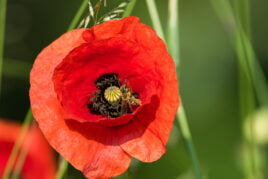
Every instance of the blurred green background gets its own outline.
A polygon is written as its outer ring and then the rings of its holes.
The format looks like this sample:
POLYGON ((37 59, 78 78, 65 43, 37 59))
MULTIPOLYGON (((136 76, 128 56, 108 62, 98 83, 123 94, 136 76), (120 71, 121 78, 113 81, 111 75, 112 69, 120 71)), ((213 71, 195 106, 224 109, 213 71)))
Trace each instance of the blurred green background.
MULTIPOLYGON (((204 178, 217 179, 236 179, 243 178, 242 168, 243 162, 241 158, 242 148, 241 149, 242 128, 239 116, 238 83, 237 57, 227 33, 233 28, 231 22, 221 23, 214 10, 209 0, 198 1, 190 0, 179 0, 180 28, 180 40, 181 70, 179 75, 180 87, 180 93, 183 100, 194 142, 204 178)), ((68 26, 82 1, 46 0, 8 0, 3 70, 4 75, 0 106, 0 115, 5 118, 22 121, 29 107, 28 91, 29 87, 29 72, 36 56, 42 49, 66 31, 68 26)), ((135 179, 160 179, 164 178, 175 179, 194 178, 189 157, 176 120, 166 153, 160 160, 153 163, 144 163, 134 160, 130 169, 135 179)), ((268 15, 268 1, 264 0, 251 1, 251 24, 254 49, 264 72, 267 77, 268 69, 268 23, 266 19, 268 15)), ((143 23, 153 26, 144 0, 138 0, 132 14, 139 17, 143 23)), ((168 5, 166 0, 156 0, 163 28, 166 29, 167 23, 168 5)), ((69 167, 67 178, 84 178, 79 171, 69 167)), ((115 0, 107 0, 108 6, 100 12, 102 13, 114 7, 123 1, 115 0)), ((267 143, 260 150, 267 151, 267 143)), ((266 155, 261 156, 267 159, 266 155)), ((92 0, 93 4, 97 1, 92 0)))

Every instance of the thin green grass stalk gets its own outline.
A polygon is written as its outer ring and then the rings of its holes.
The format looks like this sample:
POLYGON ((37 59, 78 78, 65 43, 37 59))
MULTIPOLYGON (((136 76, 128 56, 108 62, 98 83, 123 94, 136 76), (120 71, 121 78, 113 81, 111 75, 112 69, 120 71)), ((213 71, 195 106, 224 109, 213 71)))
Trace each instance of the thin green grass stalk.
POLYGON ((4 58, 3 68, 4 66, 2 73, 3 71, 3 76, 11 77, 14 78, 23 80, 27 80, 29 77, 29 75, 28 75, 31 68, 31 64, 27 62, 20 60, 16 59, 4 58))
POLYGON ((249 39, 251 39, 250 16, 250 1, 248 0, 235 0, 235 14, 238 19, 237 19, 242 29, 239 29, 244 31, 249 39))
POLYGON ((136 0, 131 0, 128 4, 122 16, 123 18, 131 15, 132 12, 135 6, 136 2, 136 0))
POLYGON ((83 0, 83 1, 75 15, 68 28, 67 27, 67 31, 69 31, 75 28, 76 28, 77 24, 78 26, 79 21, 85 10, 87 8, 88 2, 87 0, 83 0))
MULTIPOLYGON (((242 120, 242 125, 245 126, 245 124, 249 124, 249 128, 242 128, 245 130, 243 131, 244 135, 243 144, 245 147, 246 156, 243 158, 248 159, 247 164, 248 165, 245 165, 244 171, 246 174, 248 178, 259 178, 257 172, 258 174, 257 163, 256 146, 254 133, 253 128, 253 116, 255 109, 256 104, 255 103, 255 99, 253 86, 252 81, 247 78, 241 66, 241 65, 238 66, 239 72, 238 76, 239 80, 239 92, 240 116, 242 120)), ((237 52, 238 58, 243 59, 245 59, 245 53, 244 55, 245 50, 238 38, 237 43, 237 52)))
POLYGON ((7 0, 0 0, 0 93, 1 95, 2 81, 2 73, 4 53, 4 39, 5 39, 4 37, 5 35, 6 13, 7 0))
POLYGON ((18 138, 12 149, 12 150, 7 163, 2 177, 4 179, 8 179, 11 172, 12 168, 13 167, 21 145, 27 131, 28 131, 30 124, 32 120, 32 114, 31 110, 29 110, 26 116, 24 121, 18 138))
MULTIPOLYGON (((32 131, 30 134, 31 136, 27 137, 26 141, 23 146, 20 153, 18 158, 18 162, 16 164, 15 168, 13 172, 13 175, 11 175, 10 179, 18 179, 20 178, 20 174, 24 164, 27 154, 30 143, 31 139, 32 141, 32 131)), ((30 131, 33 129, 28 130, 30 131)))
POLYGON ((62 157, 60 157, 59 167, 57 172, 56 179, 62 179, 65 175, 66 172, 68 168, 68 162, 62 157))
MULTIPOLYGON (((179 15, 178 0, 169 0, 169 14, 167 34, 168 40, 168 44, 169 50, 175 61, 177 72, 178 73, 179 73, 180 57, 180 52, 179 54, 180 49, 179 36, 179 15)), ((192 161, 193 169, 196 179, 200 179, 202 178, 201 171, 198 159, 196 153, 191 134, 184 109, 182 102, 180 99, 181 103, 180 107, 177 113, 177 119, 180 126, 181 132, 186 144, 187 150, 191 160, 192 161)))
POLYGON ((224 25, 228 25, 228 29, 231 41, 234 49, 236 49, 242 52, 245 51, 242 49, 246 48, 245 53, 239 53, 240 57, 238 58, 240 65, 248 79, 253 81, 254 89, 257 99, 261 106, 266 106, 268 103, 268 88, 265 77, 264 73, 261 68, 251 43, 250 38, 246 35, 251 31, 248 29, 248 33, 246 33, 239 23, 236 23, 235 16, 233 10, 229 1, 225 0, 210 0, 211 3, 215 11, 224 25), (237 44, 238 40, 240 43, 240 45, 237 44), (252 59, 248 63, 248 59, 252 59), (232 32, 236 32, 235 34, 232 32))
POLYGON ((261 69, 259 65, 250 40, 251 38, 250 31, 250 5, 248 0, 236 0, 235 13, 232 10, 230 2, 225 0, 217 1, 211 0, 212 5, 219 16, 223 23, 227 20, 232 20, 234 27, 234 44, 233 44, 237 54, 239 65, 238 67, 239 71, 239 92, 240 114, 242 121, 244 127, 246 123, 250 124, 248 128, 242 127, 244 129, 243 134, 243 145, 245 150, 245 154, 244 158, 246 165, 244 165, 244 173, 245 177, 250 178, 260 178, 260 167, 257 160, 258 151, 257 146, 255 142, 253 130, 253 114, 256 106, 255 103, 254 88, 258 100, 261 105, 267 104, 268 95, 266 83, 265 78, 261 69))
POLYGON ((168 19, 167 38, 167 42, 169 50, 175 60, 175 63, 177 68, 177 72, 181 71, 179 69, 180 46, 179 41, 179 13, 179 9, 178 4, 179 0, 169 0, 169 15, 168 19))
POLYGON ((181 102, 179 110, 177 112, 176 117, 177 115, 177 120, 179 124, 181 130, 182 136, 186 144, 187 150, 191 160, 193 167, 193 171, 196 179, 202 179, 201 169, 199 163, 198 159, 193 142, 187 119, 182 102, 181 102))
POLYGON ((157 32, 161 39, 162 38, 165 42, 165 38, 162 27, 161 28, 161 24, 158 11, 157 10, 156 5, 154 0, 146 0, 147 5, 149 13, 153 23, 154 28, 157 32))
POLYGON ((243 30, 244 29, 240 29, 238 33, 237 31, 237 41, 241 42, 242 46, 244 50, 244 55, 248 62, 248 70, 251 75, 251 80, 253 84, 257 99, 261 106, 267 106, 268 102, 268 89, 264 73, 262 70, 254 51, 250 39, 243 30))
POLYGON ((248 157, 248 168, 245 164, 244 171, 248 179, 254 178, 259 179, 261 173, 259 167, 257 159, 258 151, 253 129, 253 116, 255 108, 256 108, 253 83, 254 75, 251 68, 255 59, 248 55, 247 51, 251 49, 246 49, 244 38, 240 35, 244 34, 250 42, 250 32, 250 12, 249 7, 250 5, 248 0, 237 0, 235 6, 235 15, 237 27, 236 28, 236 39, 237 49, 236 47, 238 57, 240 61, 244 61, 247 65, 252 78, 246 78, 245 74, 240 64, 239 65, 239 81, 240 103, 240 111, 243 127, 248 123, 249 127, 248 129, 244 128, 244 143, 246 150, 246 154, 245 158, 248 157), (246 135, 247 132, 250 135, 246 135))
MULTIPOLYGON (((8 179, 16 158, 19 151, 19 147, 25 134, 28 129, 33 117, 32 112, 30 107, 29 109, 23 123, 22 128, 20 133, 19 138, 15 143, 8 161, 2 178, 4 179, 8 179)), ((83 13, 87 6, 87 0, 84 0, 77 12, 72 21, 67 29, 67 31, 71 30, 71 29, 75 28, 79 21, 83 13)), ((63 164, 61 165, 68 165, 68 163, 66 160, 62 160, 63 164)), ((22 163, 25 161, 17 161, 22 163)), ((22 157, 21 160, 22 160, 26 159, 22 157)), ((19 176, 19 173, 18 174, 19 176)))
MULTIPOLYGON (((20 147, 26 133, 32 120, 32 118, 31 111, 28 111, 20 132, 18 139, 14 145, 11 152, 10 156, 8 160, 2 177, 3 179, 7 179, 9 176, 19 151, 19 147, 20 147)), ((2 71, 3 61, 4 55, 3 57, 4 49, 4 43, 5 27, 6 13, 6 9, 7 1, 5 0, 1 0, 0 5, 0 90, 1 92, 2 82, 2 71)), ((21 162, 21 160, 17 161, 20 162, 21 162)))

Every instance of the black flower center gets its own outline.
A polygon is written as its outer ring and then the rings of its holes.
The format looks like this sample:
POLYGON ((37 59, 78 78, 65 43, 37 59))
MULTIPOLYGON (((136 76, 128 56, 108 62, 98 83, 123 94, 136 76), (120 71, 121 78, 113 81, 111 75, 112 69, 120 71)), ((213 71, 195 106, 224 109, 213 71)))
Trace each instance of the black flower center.
POLYGON ((109 73, 105 74, 104 74, 98 78, 95 82, 95 84, 98 90, 94 93, 92 98, 91 96, 89 103, 88 102, 88 107, 91 113, 109 117, 109 118, 113 118, 121 116, 127 113, 131 113, 135 110, 134 109, 141 105, 141 101, 138 98, 138 94, 134 92, 124 84, 121 85, 117 74, 115 73, 109 73))

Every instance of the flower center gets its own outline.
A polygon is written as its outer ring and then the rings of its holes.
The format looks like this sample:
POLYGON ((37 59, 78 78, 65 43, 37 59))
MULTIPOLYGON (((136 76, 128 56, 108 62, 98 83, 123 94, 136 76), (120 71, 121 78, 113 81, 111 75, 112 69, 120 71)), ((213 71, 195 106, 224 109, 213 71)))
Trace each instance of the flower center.
POLYGON ((113 73, 110 74, 105 74, 99 77, 95 82, 95 86, 99 89, 93 94, 94 96, 90 98, 89 104, 88 102, 88 107, 91 113, 109 117, 109 118, 113 118, 121 116, 127 113, 132 113, 137 107, 141 105, 141 101, 138 98, 138 94, 134 92, 129 88, 125 85, 127 84, 120 85, 119 79, 117 74, 113 73))

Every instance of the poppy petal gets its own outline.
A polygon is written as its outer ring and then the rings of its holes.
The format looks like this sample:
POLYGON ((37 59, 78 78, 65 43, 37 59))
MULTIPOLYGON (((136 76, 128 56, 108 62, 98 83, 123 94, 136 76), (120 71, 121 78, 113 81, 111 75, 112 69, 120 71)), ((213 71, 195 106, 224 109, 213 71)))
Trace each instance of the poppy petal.
POLYGON ((62 107, 58 100, 57 96, 53 89, 54 87, 52 82, 46 79, 51 79, 55 68, 62 59, 68 54, 70 50, 80 45, 84 42, 81 35, 81 33, 85 30, 82 29, 69 32, 58 39, 40 53, 35 62, 33 70, 31 72, 31 88, 30 90, 31 102, 33 113, 46 137, 52 146, 61 153, 61 155, 65 158, 74 166, 78 169, 85 172, 86 176, 90 170, 95 171, 89 175, 93 178, 94 175, 100 175, 105 178, 110 175, 114 176, 119 174, 126 170, 130 161, 130 157, 119 147, 105 146, 93 140, 84 137, 75 131, 72 131, 67 125, 62 115, 62 107), (109 165, 111 169, 109 171, 108 169, 101 160, 106 158, 106 162, 109 157, 113 157, 122 159, 117 164, 109 165), (109 156, 110 153, 107 153, 107 157, 101 158, 94 158, 100 155, 94 155, 98 152, 104 151, 101 155, 105 156, 105 151, 110 151, 112 150, 114 154, 116 150, 118 155, 109 156), (100 161, 101 165, 97 165, 95 161, 100 161), (41 68, 45 71, 40 72, 41 68), (104 172, 102 168, 107 169, 104 172))
POLYGON ((76 168, 82 171, 88 178, 107 178, 118 175, 126 170, 132 156, 144 162, 151 162, 160 158, 165 151, 165 147, 179 103, 178 88, 174 64, 171 57, 168 53, 165 44, 150 27, 140 23, 138 17, 129 17, 119 20, 112 20, 88 29, 81 29, 68 32, 55 41, 41 52, 38 56, 31 72, 31 83, 30 96, 33 113, 47 139, 54 148, 76 168), (117 73, 121 86, 126 80, 130 85, 130 90, 136 93, 134 98, 138 97, 141 103, 133 112, 114 118, 98 115, 90 111, 88 104, 91 99, 89 95, 97 90, 94 81, 106 73, 117 73))
MULTIPOLYGON (((77 142, 77 149, 80 153, 81 151, 80 156, 75 156, 77 161, 80 161, 83 156, 87 161, 83 168, 83 172, 87 177, 92 178, 107 178, 112 177, 118 175, 122 173, 127 169, 129 165, 131 160, 131 156, 130 156, 121 149, 118 143, 118 139, 116 135, 117 128, 111 128, 104 126, 98 125, 94 123, 86 122, 88 123, 82 123, 78 121, 69 119, 71 120, 66 120, 66 124, 71 131, 78 133, 83 136, 83 139, 78 138, 76 139, 84 143, 82 144, 77 142)), ((73 145, 76 145, 74 142, 73 145)))
MULTIPOLYGON (((19 152, 27 144, 27 151, 20 175, 21 178, 34 179, 38 178, 43 179, 48 179, 55 178, 56 174, 56 164, 52 149, 50 147, 40 131, 40 129, 35 125, 26 132, 25 136, 22 141, 21 145, 19 148, 19 152), (42 155, 39 154, 42 153, 42 155)), ((9 157, 11 153, 13 147, 19 137, 22 128, 20 124, 15 122, 11 122, 6 120, 0 119, 0 132, 1 130, 0 137, 0 176, 2 176, 4 170, 9 157)))
POLYGON ((94 26, 83 33, 83 38, 84 36, 85 41, 90 42, 94 40, 100 40, 112 38, 117 37, 122 37, 126 38, 130 40, 133 40, 133 35, 135 27, 137 26, 139 22, 139 18, 134 16, 129 16, 131 17, 127 17, 120 20, 111 20, 99 25, 94 26))

